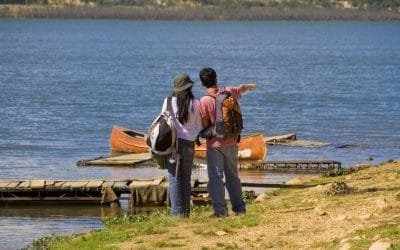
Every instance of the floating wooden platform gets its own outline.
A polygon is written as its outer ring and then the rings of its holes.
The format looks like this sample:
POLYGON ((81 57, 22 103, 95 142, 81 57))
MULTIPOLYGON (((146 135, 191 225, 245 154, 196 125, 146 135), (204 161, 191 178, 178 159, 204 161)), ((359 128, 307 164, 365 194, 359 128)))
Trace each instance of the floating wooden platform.
POLYGON ((239 168, 244 169, 258 169, 278 171, 283 171, 281 172, 288 171, 286 172, 293 171, 301 171, 320 172, 324 172, 333 169, 337 168, 341 168, 341 162, 331 160, 277 160, 275 161, 248 162, 239 163, 239 168))
POLYGON ((132 206, 150 203, 164 203, 168 202, 167 198, 168 188, 168 183, 164 177, 147 179, 138 179, 134 178, 125 180, 36 180, 0 180, 0 204, 24 204, 28 203, 65 204, 102 204, 106 205, 115 203, 119 203, 120 196, 125 193, 131 195, 130 202, 132 206), (156 199, 152 200, 150 198, 153 194, 156 199), (138 195, 143 195, 143 197, 138 197, 138 195))
POLYGON ((145 162, 151 160, 151 154, 149 153, 140 153, 138 154, 126 154, 118 156, 110 157, 101 157, 89 160, 81 160, 77 162, 77 165, 81 167, 88 166, 134 166, 137 164, 145 162))
POLYGON ((303 147, 321 147, 325 146, 330 145, 330 143, 318 141, 306 140, 298 140, 296 134, 294 133, 290 133, 288 134, 272 136, 266 136, 265 135, 264 140, 267 145, 278 146, 284 146, 303 147))
MULTIPOLYGON (((330 170, 330 169, 341 168, 341 162, 332 160, 277 160, 273 161, 239 161, 239 169, 260 169, 273 171, 288 172, 299 171, 306 172, 304 171, 313 172, 324 172, 330 170)), ((151 159, 150 154, 145 153, 143 154, 128 154, 115 157, 104 157, 98 158, 91 160, 84 160, 77 163, 78 166, 124 166, 131 167, 137 164, 150 161, 151 159)), ((192 165, 196 168, 207 168, 207 164, 195 161, 192 165)))
MULTIPOLYGON (((129 207, 146 206, 165 206, 169 205, 169 187, 167 178, 163 177, 158 178, 140 179, 135 178, 123 180, 21 180, 0 180, 0 206, 15 205, 103 205, 111 206, 118 205, 123 194, 129 194, 129 207)), ((202 195, 207 193, 207 181, 192 180, 192 199, 195 204, 209 203, 210 201, 207 195, 202 195)), ((243 182, 241 186, 248 187, 275 188, 303 188, 310 187, 310 185, 295 185, 275 183, 249 183, 243 182)))

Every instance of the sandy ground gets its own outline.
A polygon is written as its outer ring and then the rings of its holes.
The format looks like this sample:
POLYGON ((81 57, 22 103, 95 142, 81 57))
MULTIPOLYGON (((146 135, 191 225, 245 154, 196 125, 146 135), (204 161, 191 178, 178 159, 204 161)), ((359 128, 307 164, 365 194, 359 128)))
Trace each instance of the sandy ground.
POLYGON ((240 219, 246 219, 231 215, 227 218, 219 219, 204 218, 204 221, 189 220, 179 219, 176 227, 168 229, 167 233, 161 234, 140 236, 131 241, 126 242, 116 245, 122 249, 152 249, 160 247, 167 249, 171 248, 186 249, 325 249, 350 249, 356 240, 367 240, 386 243, 386 246, 400 246, 400 235, 386 238, 379 234, 374 235, 372 239, 366 239, 372 236, 364 235, 356 230, 365 230, 372 227, 389 224, 396 225, 400 233, 400 161, 394 161, 365 169, 349 175, 339 177, 322 179, 329 184, 320 185, 310 188, 279 192, 277 195, 270 194, 266 195, 254 206, 249 206, 249 210, 246 216, 258 215, 260 222, 255 226, 234 227, 230 229, 215 227, 216 223, 224 224, 224 220, 228 224, 240 219))

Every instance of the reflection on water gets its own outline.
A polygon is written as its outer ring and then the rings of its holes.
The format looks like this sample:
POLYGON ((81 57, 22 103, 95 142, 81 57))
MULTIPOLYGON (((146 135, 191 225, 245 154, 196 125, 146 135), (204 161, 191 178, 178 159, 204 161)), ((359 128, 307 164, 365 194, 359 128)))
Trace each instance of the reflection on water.
POLYGON ((128 214, 134 214, 153 211, 160 207, 143 207, 130 209, 126 208, 126 201, 122 201, 122 208, 116 208, 96 206, 6 206, 0 207, 0 240, 1 244, 0 249, 17 249, 22 248, 36 239, 43 237, 54 235, 67 235, 85 232, 103 227, 102 220, 107 217, 128 214), (19 239, 17 242, 15 239, 19 239))
POLYGON ((0 237, 2 244, 1 249, 18 249, 24 247, 35 239, 47 236, 56 235, 67 235, 89 231, 95 229, 102 228, 101 216, 108 214, 116 214, 119 212, 97 207, 42 207, 44 206, 30 207, 14 206, 12 207, 5 207, 0 208, 1 223, 0 224, 0 237))
POLYGON ((121 208, 116 208, 97 206, 32 206, 10 206, 6 207, 2 207, 0 210, 0 217, 28 217, 33 218, 40 217, 62 217, 66 218, 71 217, 97 217, 101 219, 106 217, 119 215, 124 213, 124 210, 121 208))

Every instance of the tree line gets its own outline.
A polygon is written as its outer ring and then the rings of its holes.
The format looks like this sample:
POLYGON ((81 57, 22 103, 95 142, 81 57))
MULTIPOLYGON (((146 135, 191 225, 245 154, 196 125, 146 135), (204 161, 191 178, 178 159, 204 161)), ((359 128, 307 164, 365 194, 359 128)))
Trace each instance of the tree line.
POLYGON ((120 5, 124 6, 151 7, 214 7, 231 9, 240 8, 307 8, 311 7, 322 8, 353 9, 366 10, 382 10, 400 12, 400 0, 0 0, 0 4, 18 4, 27 5, 31 4, 52 5, 77 5, 106 6, 116 6, 120 5))

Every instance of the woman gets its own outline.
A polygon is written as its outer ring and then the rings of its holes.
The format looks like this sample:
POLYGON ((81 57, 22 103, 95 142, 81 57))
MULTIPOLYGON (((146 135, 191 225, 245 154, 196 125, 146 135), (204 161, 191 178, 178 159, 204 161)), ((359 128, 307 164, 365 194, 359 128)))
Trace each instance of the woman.
MULTIPOLYGON (((192 87, 194 83, 187 74, 180 74, 175 77, 173 84, 173 92, 171 101, 173 114, 176 118, 176 125, 178 141, 178 154, 180 155, 178 167, 177 171, 177 163, 168 162, 168 171, 171 207, 171 214, 175 216, 189 217, 190 212, 191 184, 191 175, 194 156, 194 141, 197 134, 201 129, 200 105, 199 101, 194 98, 192 91, 192 87)), ((162 112, 164 112, 167 108, 167 98, 166 98, 163 105, 162 112)))

